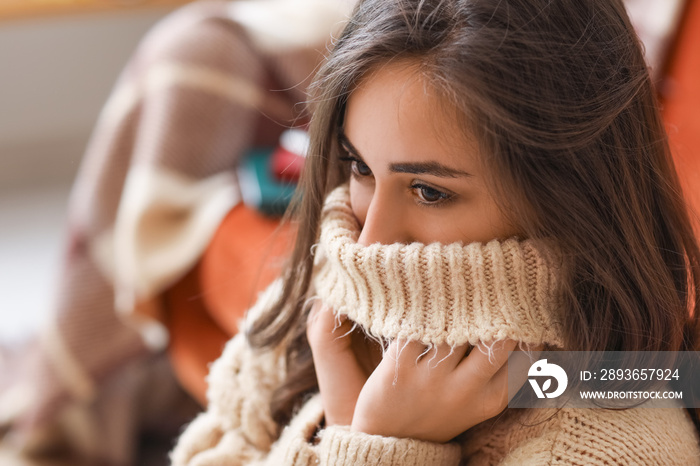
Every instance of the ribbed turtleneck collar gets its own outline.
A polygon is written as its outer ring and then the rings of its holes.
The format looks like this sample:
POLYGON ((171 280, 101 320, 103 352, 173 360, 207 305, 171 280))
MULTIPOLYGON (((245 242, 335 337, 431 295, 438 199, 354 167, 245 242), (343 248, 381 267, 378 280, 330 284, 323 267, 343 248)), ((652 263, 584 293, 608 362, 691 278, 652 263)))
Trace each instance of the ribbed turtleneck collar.
POLYGON ((370 335, 384 339, 398 338, 421 341, 426 344, 473 345, 508 338, 530 344, 548 344, 563 347, 560 307, 556 298, 557 275, 551 251, 542 244, 529 240, 520 241, 514 238, 483 243, 422 244, 418 243, 361 246, 357 242, 361 229, 351 209, 347 184, 329 194, 323 209, 320 242, 316 252, 313 284, 316 294, 324 303, 363 327, 370 335))

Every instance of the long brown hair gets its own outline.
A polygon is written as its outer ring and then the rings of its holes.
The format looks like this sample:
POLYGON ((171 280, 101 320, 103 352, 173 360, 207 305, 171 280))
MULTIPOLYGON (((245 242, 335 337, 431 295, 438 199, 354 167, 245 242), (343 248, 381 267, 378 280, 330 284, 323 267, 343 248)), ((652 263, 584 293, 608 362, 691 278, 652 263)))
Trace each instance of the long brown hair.
MULTIPOLYGON (((581 351, 677 351, 700 350, 699 274, 700 256, 669 149, 650 78, 639 43, 620 0, 369 0, 360 2, 312 87, 311 147, 292 216, 300 226, 294 250, 284 276, 283 293, 274 307, 255 323, 247 335, 254 346, 267 347, 287 342, 287 379, 272 401, 277 422, 284 424, 306 395, 318 389, 305 329, 307 313, 304 304, 312 272, 311 246, 317 241, 321 207, 326 194, 348 178, 338 160, 336 137, 349 94, 367 73, 391 60, 407 59, 419 64, 423 75, 445 101, 454 105, 468 130, 476 135, 491 173, 496 199, 508 199, 505 208, 530 238, 555 238, 562 253, 561 296, 564 304, 566 349, 581 351)), ((698 412, 690 411, 699 430, 698 412)))

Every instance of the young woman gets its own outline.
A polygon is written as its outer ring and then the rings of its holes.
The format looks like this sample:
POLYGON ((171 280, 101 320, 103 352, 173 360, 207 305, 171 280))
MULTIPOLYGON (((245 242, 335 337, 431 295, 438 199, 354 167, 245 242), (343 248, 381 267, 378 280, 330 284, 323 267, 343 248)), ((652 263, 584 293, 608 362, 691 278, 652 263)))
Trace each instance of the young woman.
POLYGON ((581 351, 675 351, 700 349, 699 276, 700 256, 674 169, 641 49, 620 0, 369 0, 361 2, 316 79, 310 151, 295 217, 300 229, 288 269, 248 314, 247 332, 234 338, 210 371, 209 408, 186 429, 172 455, 175 464, 348 464, 699 464, 698 413, 683 408, 610 410, 565 408, 557 411, 507 409, 506 362, 509 350, 547 347, 581 351))

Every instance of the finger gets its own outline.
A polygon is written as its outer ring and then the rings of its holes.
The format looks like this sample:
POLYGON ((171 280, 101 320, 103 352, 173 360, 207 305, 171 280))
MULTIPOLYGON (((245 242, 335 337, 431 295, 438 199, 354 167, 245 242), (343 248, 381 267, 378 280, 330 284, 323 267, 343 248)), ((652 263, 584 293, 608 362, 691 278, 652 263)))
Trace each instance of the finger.
POLYGON ((307 325, 307 338, 311 347, 312 351, 325 350, 332 351, 345 350, 350 347, 353 324, 346 316, 336 314, 332 308, 321 304, 315 309, 312 308, 307 325))
POLYGON ((443 344, 434 346, 421 357, 418 365, 428 370, 439 370, 442 372, 451 372, 456 368, 471 348, 469 344, 455 346, 446 344, 443 344))
POLYGON ((488 419, 497 415, 506 408, 510 399, 508 381, 508 365, 512 360, 520 369, 524 364, 520 358, 524 355, 526 359, 528 354, 517 350, 517 342, 513 340, 503 340, 488 344, 480 343, 465 360, 466 364, 463 371, 458 370, 454 374, 470 377, 463 382, 477 385, 484 383, 476 393, 479 400, 477 408, 483 419, 488 419), (489 355, 488 349, 492 350, 489 355))
POLYGON ((446 344, 427 346, 420 342, 412 341, 398 340, 391 343, 384 355, 381 365, 382 371, 390 371, 392 377, 406 380, 407 375, 411 379, 416 376, 420 378, 427 378, 434 377, 440 374, 447 374, 453 371, 471 347, 467 345, 452 346, 446 344))
POLYGON ((325 305, 318 299, 313 305, 309 313, 307 321, 307 325, 312 326, 320 325, 323 330, 330 332, 343 323, 344 317, 337 314, 330 307, 325 305))
POLYGON ((412 341, 396 339, 388 347, 383 356, 382 360, 376 369, 386 377, 391 377, 394 383, 399 380, 405 382, 411 380, 416 376, 424 377, 418 366, 421 359, 430 352, 431 348, 418 341, 412 341))
POLYGON ((331 308, 320 306, 316 309, 312 309, 314 315, 309 323, 307 334, 314 364, 317 381, 327 423, 331 425, 347 425, 351 424, 354 408, 367 376, 357 359, 351 345, 352 340, 350 331, 352 326, 349 320, 344 321, 339 327, 337 324, 338 318, 331 308), (343 325, 347 325, 349 329, 344 332, 343 325))
POLYGON ((510 402, 527 380, 529 369, 538 359, 543 347, 541 345, 538 350, 522 351, 517 348, 511 353, 506 363, 497 372, 488 383, 492 390, 497 390, 503 387, 507 390, 507 398, 506 403, 510 402))
POLYGON ((319 323, 319 319, 323 316, 324 312, 328 311, 328 307, 324 305, 320 299, 316 299, 313 303, 311 308, 307 317, 307 328, 317 325, 319 323))
POLYGON ((506 362, 508 358, 509 351, 513 351, 517 344, 516 340, 507 339, 505 340, 499 340, 491 344, 479 343, 458 365, 457 370, 461 373, 463 378, 477 377, 482 380, 490 380, 506 362))
POLYGON ((526 351, 521 350, 517 345, 510 354, 507 360, 498 370, 486 384, 486 393, 490 393, 489 398, 484 404, 486 409, 492 415, 499 413, 504 409, 525 383, 528 377, 528 372, 531 365, 538 360, 544 345, 539 345, 532 347, 526 345, 526 351))
POLYGON ((401 365, 408 366, 410 362, 414 367, 423 354, 429 349, 421 342, 402 339, 394 339, 387 348, 384 354, 383 360, 388 360, 401 365))

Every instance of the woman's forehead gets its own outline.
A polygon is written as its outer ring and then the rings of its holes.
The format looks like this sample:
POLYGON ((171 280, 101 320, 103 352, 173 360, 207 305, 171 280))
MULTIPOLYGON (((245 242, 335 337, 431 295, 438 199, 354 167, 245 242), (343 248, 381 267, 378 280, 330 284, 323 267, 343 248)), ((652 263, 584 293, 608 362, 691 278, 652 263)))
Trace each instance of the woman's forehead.
POLYGON ((454 105, 449 103, 434 90, 418 66, 409 62, 402 61, 387 64, 367 74, 351 94, 347 103, 343 133, 361 153, 363 147, 380 151, 389 158, 393 155, 399 155, 403 158, 414 159, 437 158, 459 165, 464 169, 467 164, 472 170, 475 161, 469 156, 478 150, 478 143, 465 129, 454 105))

